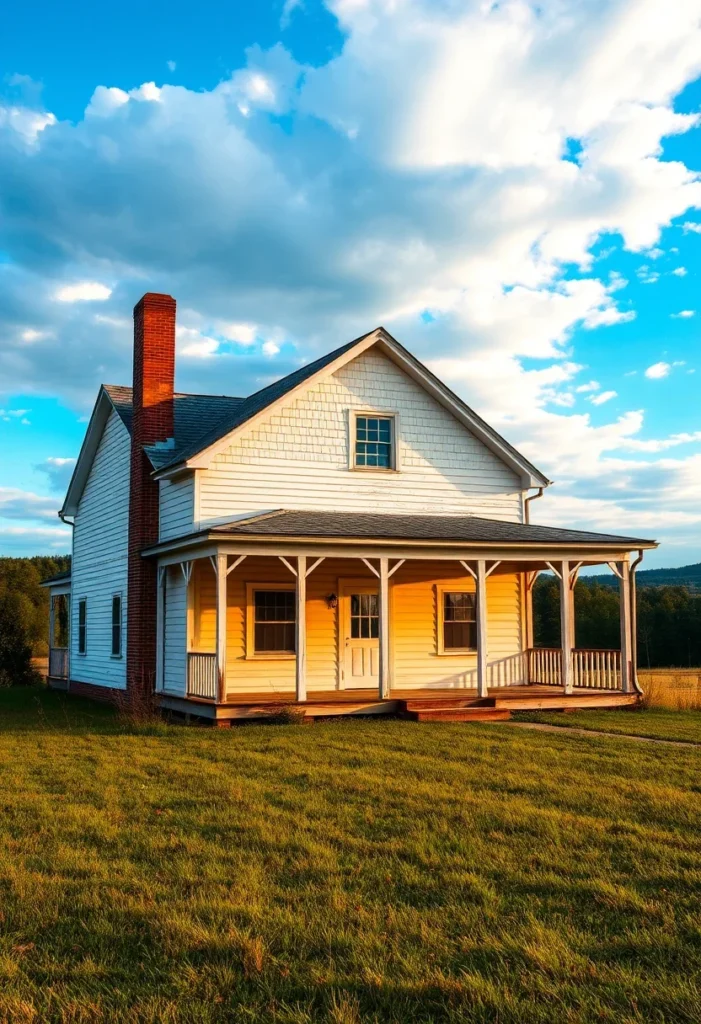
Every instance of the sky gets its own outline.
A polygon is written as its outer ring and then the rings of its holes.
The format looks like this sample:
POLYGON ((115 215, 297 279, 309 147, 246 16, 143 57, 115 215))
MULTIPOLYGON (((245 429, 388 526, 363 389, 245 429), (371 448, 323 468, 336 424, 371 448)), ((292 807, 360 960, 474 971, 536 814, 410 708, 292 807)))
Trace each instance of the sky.
POLYGON ((657 538, 661 543, 642 568, 701 561, 701 0, 325 0, 96 5, 37 2, 8 8, 0 38, 0 556, 70 551, 70 532, 56 518, 100 383, 131 383, 132 305, 147 290, 169 292, 178 299, 177 389, 239 395, 251 393, 310 359, 382 324, 555 482, 531 510, 535 522, 657 538))

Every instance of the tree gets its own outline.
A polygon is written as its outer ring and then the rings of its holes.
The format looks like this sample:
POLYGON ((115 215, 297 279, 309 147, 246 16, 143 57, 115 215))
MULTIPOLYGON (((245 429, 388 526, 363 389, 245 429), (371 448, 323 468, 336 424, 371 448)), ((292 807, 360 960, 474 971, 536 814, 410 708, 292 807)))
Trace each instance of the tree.
POLYGON ((21 685, 31 685, 39 680, 32 664, 32 648, 27 620, 27 604, 31 604, 24 595, 16 592, 6 592, 0 595, 0 686, 21 685))

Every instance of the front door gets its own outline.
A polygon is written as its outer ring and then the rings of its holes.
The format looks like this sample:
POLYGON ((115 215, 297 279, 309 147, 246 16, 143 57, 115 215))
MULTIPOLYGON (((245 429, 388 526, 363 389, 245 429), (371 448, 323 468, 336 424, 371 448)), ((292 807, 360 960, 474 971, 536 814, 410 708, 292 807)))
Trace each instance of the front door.
POLYGON ((343 688, 376 688, 379 683, 379 605, 377 584, 349 580, 340 582, 340 630, 342 681, 343 688))

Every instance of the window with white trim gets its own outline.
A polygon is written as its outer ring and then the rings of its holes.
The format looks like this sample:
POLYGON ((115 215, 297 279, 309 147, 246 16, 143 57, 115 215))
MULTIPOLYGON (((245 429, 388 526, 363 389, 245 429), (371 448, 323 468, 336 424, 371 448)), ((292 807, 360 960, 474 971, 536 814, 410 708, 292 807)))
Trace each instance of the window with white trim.
POLYGON ((78 654, 85 655, 87 651, 87 598, 81 598, 78 603, 78 654))
POLYGON ((438 649, 441 654, 471 653, 476 651, 477 632, 476 627, 476 593, 445 586, 438 591, 438 649))
POLYGON ((112 596, 111 615, 111 657, 121 657, 122 653, 122 594, 116 594, 112 596))
POLYGON ((247 657, 277 658, 294 657, 296 650, 296 597, 294 584, 249 584, 247 588, 247 657))
POLYGON ((392 414, 380 414, 357 412, 352 417, 353 458, 351 463, 355 469, 382 470, 392 470, 397 468, 396 445, 396 417, 392 414))

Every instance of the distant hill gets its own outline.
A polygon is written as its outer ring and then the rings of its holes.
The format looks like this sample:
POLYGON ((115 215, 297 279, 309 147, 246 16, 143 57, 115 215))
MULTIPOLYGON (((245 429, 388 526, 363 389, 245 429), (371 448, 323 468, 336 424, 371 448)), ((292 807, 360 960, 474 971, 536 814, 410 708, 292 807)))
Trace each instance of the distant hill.
MULTIPOLYGON (((676 568, 665 568, 645 570, 637 570, 636 575, 636 583, 638 587, 683 586, 696 591, 701 591, 701 562, 676 568)), ((611 572, 601 575, 594 575, 580 576, 580 582, 587 584, 598 583, 605 586, 618 587, 618 580, 611 572)))

